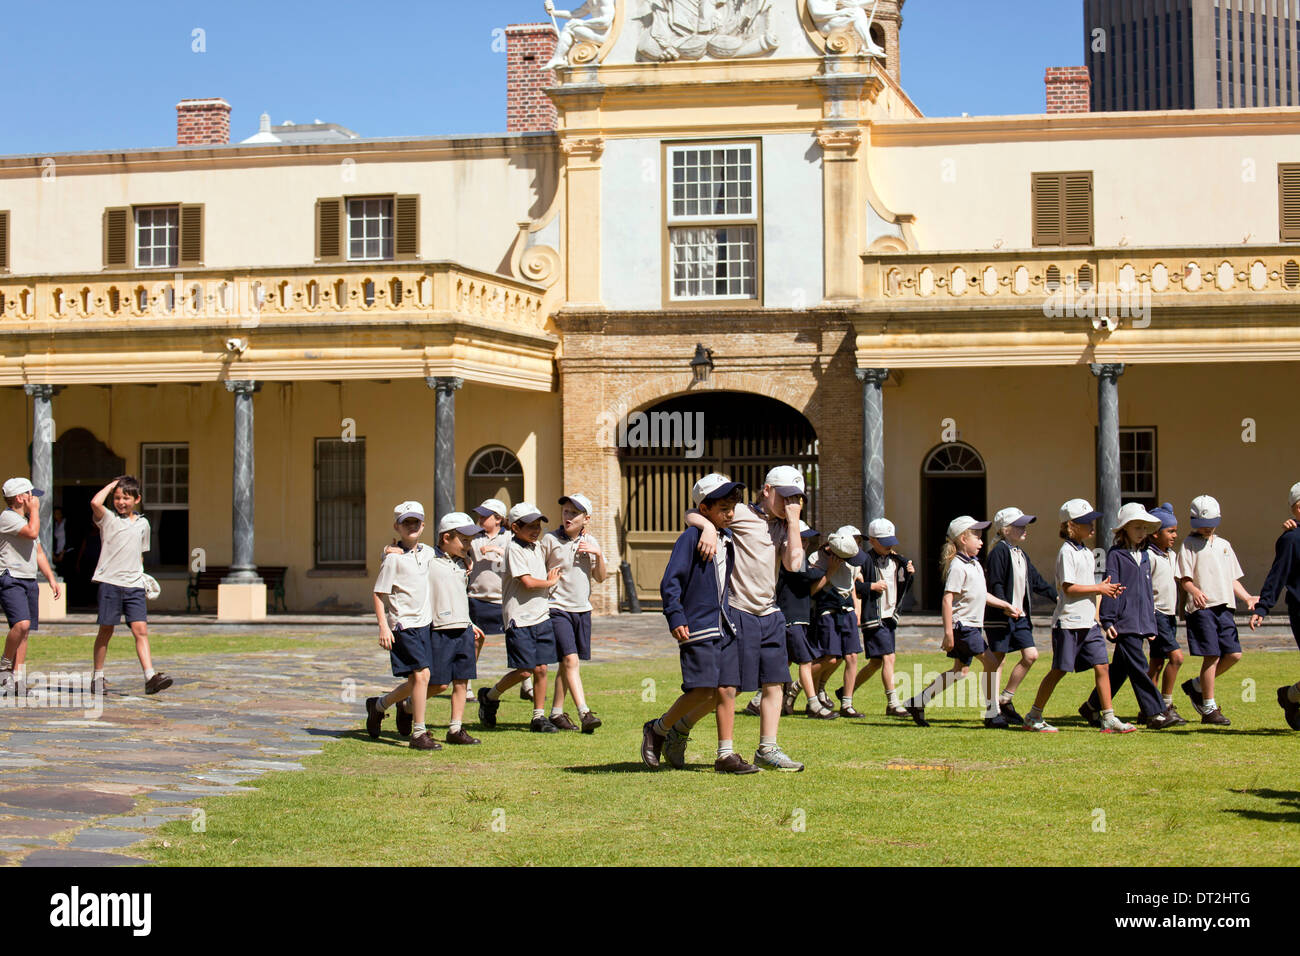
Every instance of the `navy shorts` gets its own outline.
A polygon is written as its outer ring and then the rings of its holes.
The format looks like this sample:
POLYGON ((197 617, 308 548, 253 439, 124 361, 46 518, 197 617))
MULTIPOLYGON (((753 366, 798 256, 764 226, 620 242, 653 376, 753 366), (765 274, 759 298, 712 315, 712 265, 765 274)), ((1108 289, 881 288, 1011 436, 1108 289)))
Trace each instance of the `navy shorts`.
POLYGON ((513 670, 532 670, 539 666, 557 663, 556 644, 552 626, 549 619, 536 625, 526 626, 512 625, 506 629, 505 638, 508 667, 513 670))
MULTIPOLYGON (((788 682, 790 678, 786 646, 785 619, 779 611, 763 616, 756 615, 731 607, 730 616, 736 631, 740 669, 738 689, 743 692, 758 690, 761 685, 788 682)), ((725 665, 723 671, 724 677, 730 675, 725 665)), ((728 683, 719 686, 732 686, 728 683)))
POLYGON ((1190 652, 1194 655, 1202 657, 1218 657, 1241 652, 1241 646, 1232 607, 1225 604, 1189 612, 1187 619, 1187 639, 1190 652))
POLYGON ((808 624, 786 624, 786 641, 787 659, 790 664, 802 664, 812 662, 816 657, 808 637, 808 624))
POLYGON ((591 661, 591 611, 573 612, 552 608, 549 613, 554 635, 557 654, 560 659, 571 654, 576 654, 581 661, 591 661))
POLYGON ((1094 624, 1091 628, 1068 629, 1057 627, 1052 628, 1052 642, 1053 650, 1052 669, 1067 672, 1082 672, 1090 670, 1096 666, 1108 663, 1107 643, 1099 626, 1094 624))
POLYGON ((504 632, 501 604, 470 597, 468 598, 471 621, 486 634, 500 634, 504 632))
POLYGON ((434 661, 430 626, 426 625, 421 627, 407 629, 399 627, 393 629, 393 645, 389 652, 393 676, 405 677, 421 669, 432 669, 434 661))
POLYGON ((839 658, 852 653, 862 653, 862 646, 856 617, 853 612, 840 611, 821 614, 812 625, 813 632, 812 645, 821 657, 832 657, 839 658))
POLYGON ((127 624, 147 621, 145 588, 127 588, 105 583, 99 583, 97 624, 114 626, 121 622, 124 618, 127 624))
POLYGON ((432 660, 430 683, 434 685, 446 685, 458 680, 469 680, 477 678, 473 627, 433 630, 430 635, 432 660))
POLYGON ((862 631, 864 650, 865 655, 870 659, 876 659, 896 653, 896 618, 883 619, 878 627, 864 627, 862 631))
POLYGON ((36 579, 19 579, 11 577, 7 570, 0 574, 0 602, 3 606, 9 628, 21 621, 30 621, 30 631, 37 631, 39 623, 39 588, 36 579))
POLYGON ((954 622, 953 626, 954 640, 954 646, 952 650, 946 653, 948 657, 959 661, 965 666, 969 666, 973 658, 983 654, 987 648, 982 629, 958 622, 954 622))
POLYGON ((1296 605, 1288 601, 1287 603, 1290 627, 1298 647, 1300 649, 1300 605, 1296 605))
POLYGON ((990 651, 1000 654, 1005 654, 1035 646, 1032 627, 1027 618, 1023 617, 1008 623, 1006 627, 986 627, 985 637, 990 651))
POLYGON ((725 686, 721 682, 722 644, 727 641, 735 642, 734 636, 728 636, 707 639, 679 645, 679 658, 682 677, 681 688, 684 692, 701 688, 715 689, 720 686, 725 686))
POLYGON ((1150 652, 1152 660, 1162 660, 1170 655, 1173 651, 1181 649, 1176 636, 1177 624, 1177 619, 1175 615, 1166 615, 1156 611, 1157 634, 1150 642, 1150 652))

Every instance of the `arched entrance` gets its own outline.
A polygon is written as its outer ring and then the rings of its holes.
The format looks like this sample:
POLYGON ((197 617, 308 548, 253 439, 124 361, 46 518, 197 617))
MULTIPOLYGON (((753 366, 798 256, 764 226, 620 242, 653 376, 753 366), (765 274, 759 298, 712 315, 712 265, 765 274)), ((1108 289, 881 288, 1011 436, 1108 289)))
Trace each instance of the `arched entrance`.
POLYGON ((745 483, 751 495, 761 488, 766 472, 776 464, 795 465, 803 470, 808 494, 805 519, 816 528, 818 487, 818 439, 812 425, 801 413, 779 401, 755 394, 717 391, 679 396, 629 414, 613 438, 618 443, 622 489, 622 547, 633 570, 639 598, 644 605, 659 607, 659 585, 672 545, 683 528, 683 514, 691 507, 690 490, 696 479, 710 472, 720 472, 745 483))
POLYGON ((86 428, 72 428, 63 433, 53 445, 52 456, 54 505, 61 509, 66 522, 66 555, 57 565, 67 587, 69 610, 95 607, 96 587, 91 580, 99 555, 99 537, 91 516, 90 501, 94 494, 110 480, 127 472, 125 461, 86 428))
POLYGON ((465 509, 470 509, 489 498, 496 498, 509 507, 523 500, 524 494, 524 474, 521 464, 513 452, 501 446, 487 446, 471 456, 465 475, 465 509))
POLYGON ((938 609, 942 598, 942 582, 939 569, 940 556, 948 525, 957 516, 967 515, 986 521, 986 472, 984 460, 972 446, 958 441, 937 446, 926 455, 922 468, 922 564, 917 568, 921 575, 924 607, 930 610, 938 609))

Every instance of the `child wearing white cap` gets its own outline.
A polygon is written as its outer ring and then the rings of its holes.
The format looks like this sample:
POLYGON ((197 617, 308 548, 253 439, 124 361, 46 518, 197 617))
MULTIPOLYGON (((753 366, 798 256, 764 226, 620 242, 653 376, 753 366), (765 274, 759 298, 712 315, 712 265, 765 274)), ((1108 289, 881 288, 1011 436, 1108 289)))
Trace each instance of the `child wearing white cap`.
POLYGON ((9 629, 0 666, 0 693, 5 693, 15 682, 22 685, 28 634, 39 627, 39 592, 36 578, 38 572, 44 575, 56 600, 61 590, 39 542, 40 524, 39 499, 45 492, 34 488, 27 478, 11 478, 2 485, 6 508, 0 515, 0 603, 3 607, 9 629))
POLYGON ((1097 623, 1097 596, 1115 598, 1124 592, 1124 586, 1107 578, 1096 584, 1095 558, 1084 542, 1093 536, 1096 519, 1102 515, 1083 499, 1071 499, 1063 504, 1059 512, 1061 536, 1064 540, 1056 559, 1055 578, 1058 599, 1052 622, 1053 661, 1051 669, 1041 683, 1033 706, 1025 717, 1024 729, 1041 733, 1056 733, 1057 729, 1043 720, 1043 711, 1058 683, 1068 673, 1092 670, 1095 676, 1102 733, 1128 733, 1137 729, 1115 717, 1111 699, 1106 641, 1097 623))
POLYGON ((1244 574, 1230 543, 1216 534, 1222 516, 1219 503, 1211 496, 1201 495, 1191 502, 1191 533, 1184 541, 1178 557, 1178 579, 1185 596, 1188 646, 1191 653, 1202 658, 1200 675, 1184 682, 1182 687, 1206 725, 1230 726, 1214 696, 1216 679, 1241 659, 1242 652, 1234 615, 1236 599, 1240 598, 1249 608, 1258 602, 1239 581, 1244 574))
MULTIPOLYGON (((500 499, 488 498, 470 510, 483 533, 473 539, 469 559, 469 589, 470 611, 473 622, 483 635, 504 634, 504 625, 502 619, 502 572, 504 567, 505 551, 512 537, 506 525, 507 506, 500 499)), ((521 684, 521 699, 531 700, 531 677, 521 684)), ((476 655, 482 653, 483 637, 476 643, 476 655)), ((475 700, 472 686, 468 692, 470 701, 475 700)))
POLYGON ((603 582, 607 575, 605 557, 594 537, 586 532, 592 509, 591 501, 584 495, 575 493, 560 498, 562 526, 547 533, 540 544, 547 570, 559 569, 559 580, 550 593, 549 616, 554 631, 559 661, 550 721, 561 729, 592 734, 603 722, 588 708, 579 671, 580 661, 591 660, 591 581, 603 582), (565 694, 572 695, 581 726, 575 724, 564 711, 565 694))
MULTIPOLYGON (((858 670, 858 655, 863 651, 858 627, 860 602, 855 586, 862 576, 861 568, 867 559, 849 528, 843 527, 829 535, 827 544, 810 556, 808 565, 824 570, 825 575, 813 584, 811 591, 814 599, 813 620, 809 642, 817 658, 812 667, 812 681, 819 690, 819 701, 829 707, 829 701, 823 696, 826 683, 832 677, 842 661, 845 666, 845 687, 855 688, 858 670)), ((853 707, 851 689, 846 695, 841 687, 839 716, 854 718, 864 716, 853 707)))
MULTIPOLYGON (((894 681, 894 668, 896 657, 896 632, 899 625, 899 609, 911 586, 914 575, 913 563, 895 551, 898 541, 895 525, 884 517, 870 522, 868 529, 869 552, 863 575, 856 584, 861 609, 860 623, 864 656, 869 660, 856 677, 854 691, 879 670, 886 695, 885 716, 908 717, 909 713, 900 703, 894 681)), ((842 687, 835 694, 843 701, 844 695, 842 687)))
POLYGON ((991 729, 1007 729, 1009 725, 999 711, 997 679, 998 658, 987 647, 982 631, 986 606, 998 607, 1015 619, 1024 612, 1002 599, 988 594, 985 575, 976 557, 983 544, 981 533, 991 522, 976 520, 969 516, 960 516, 950 523, 941 555, 941 572, 945 580, 942 610, 944 629, 943 648, 954 661, 952 669, 939 675, 926 689, 903 705, 918 726, 929 727, 924 708, 929 701, 969 675, 971 661, 979 656, 984 672, 985 705, 984 726, 991 729))
MULTIPOLYGON (((1300 646, 1300 481, 1290 488, 1289 501, 1291 516, 1286 523, 1284 534, 1276 542, 1274 559, 1259 598, 1252 609, 1251 630, 1257 629, 1278 599, 1285 594, 1290 626, 1297 645, 1300 646)), ((1294 730, 1300 730, 1300 681, 1294 685, 1278 687, 1277 699, 1289 727, 1294 730)))
POLYGON ((1168 712, 1181 720, 1174 703, 1174 691, 1177 685, 1177 676, 1183 662, 1183 652, 1177 638, 1177 615, 1181 594, 1177 579, 1178 556, 1175 547, 1178 537, 1178 523, 1172 503, 1163 503, 1149 512, 1161 522, 1160 529, 1147 537, 1147 552, 1151 560, 1152 591, 1156 614, 1157 635, 1150 643, 1150 662, 1147 675, 1154 681, 1159 680, 1162 700, 1168 712))

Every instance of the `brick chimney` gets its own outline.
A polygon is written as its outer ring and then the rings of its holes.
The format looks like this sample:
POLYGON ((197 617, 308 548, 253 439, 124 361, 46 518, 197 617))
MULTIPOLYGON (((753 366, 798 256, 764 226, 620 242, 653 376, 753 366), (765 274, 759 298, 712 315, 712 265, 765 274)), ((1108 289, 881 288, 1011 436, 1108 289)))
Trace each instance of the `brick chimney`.
POLYGON ((507 50, 507 132, 551 131, 557 128, 557 113, 554 105, 543 91, 548 87, 557 85, 554 71, 543 71, 539 68, 551 59, 555 51, 557 35, 552 24, 547 23, 509 25, 506 29, 507 50))
POLYGON ((177 106, 177 145, 227 145, 230 141, 230 123, 231 105, 222 98, 182 100, 177 106))
POLYGON ((1091 81, 1089 69, 1085 66, 1047 68, 1045 77, 1046 89, 1046 114, 1090 112, 1090 93, 1091 81))

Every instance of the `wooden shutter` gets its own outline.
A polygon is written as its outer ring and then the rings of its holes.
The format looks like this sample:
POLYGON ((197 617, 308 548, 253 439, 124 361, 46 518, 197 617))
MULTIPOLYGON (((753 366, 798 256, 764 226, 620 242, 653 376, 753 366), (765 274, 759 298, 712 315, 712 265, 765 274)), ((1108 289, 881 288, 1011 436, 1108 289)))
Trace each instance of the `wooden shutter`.
POLYGON ((203 229, 204 219, 204 204, 181 204, 180 209, 179 262, 180 267, 195 267, 203 265, 204 249, 203 229))
POLYGON ((1063 219, 1062 245, 1093 245, 1093 181, 1091 172, 1070 172, 1062 174, 1063 219))
POLYGON ((1032 240, 1034 246, 1058 246, 1062 244, 1063 227, 1061 210, 1062 204, 1062 178, 1060 174, 1048 173, 1034 173, 1032 180, 1032 199, 1033 215, 1032 240))
POLYGON ((1293 242, 1300 241, 1300 164, 1278 164, 1280 242, 1293 242))
POLYGON ((342 198, 323 198, 316 201, 315 233, 316 261, 321 262, 338 262, 344 260, 343 247, 345 205, 342 198))
POLYGON ((103 215, 103 248, 104 268, 109 269, 121 269, 132 268, 131 230, 131 207, 113 207, 106 209, 103 215))
POLYGON ((419 195, 399 195, 394 198, 394 259, 399 260, 419 259, 419 195))
POLYGON ((9 225, 10 213, 6 210, 0 210, 0 273, 8 272, 10 268, 9 263, 9 225))

